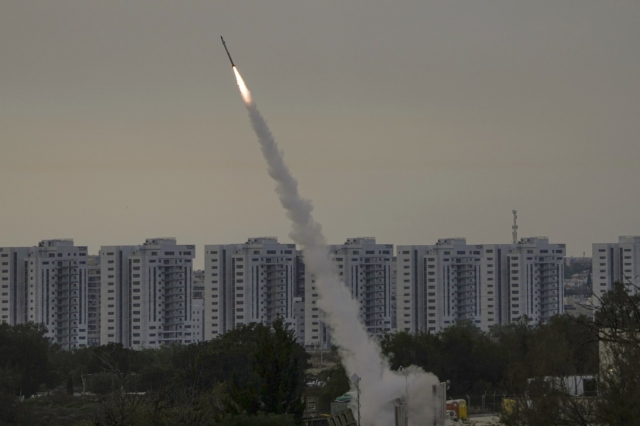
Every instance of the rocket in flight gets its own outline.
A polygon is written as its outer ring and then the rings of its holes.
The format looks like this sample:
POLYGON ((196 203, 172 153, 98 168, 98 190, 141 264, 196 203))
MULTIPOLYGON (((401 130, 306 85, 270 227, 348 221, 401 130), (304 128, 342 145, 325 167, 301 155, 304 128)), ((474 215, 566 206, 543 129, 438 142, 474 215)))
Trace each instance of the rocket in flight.
POLYGON ((225 42, 222 36, 221 37, 222 43, 229 58, 231 63, 232 67, 235 67, 235 65, 232 59, 225 42))

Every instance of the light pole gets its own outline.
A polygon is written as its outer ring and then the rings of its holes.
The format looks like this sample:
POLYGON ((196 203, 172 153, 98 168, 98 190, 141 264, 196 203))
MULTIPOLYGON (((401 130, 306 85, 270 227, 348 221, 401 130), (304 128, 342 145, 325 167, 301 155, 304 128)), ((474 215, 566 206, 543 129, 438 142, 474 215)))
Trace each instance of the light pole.
POLYGON ((360 403, 359 398, 360 394, 359 383, 361 379, 355 372, 350 378, 351 382, 355 384, 356 389, 357 393, 357 425, 360 426, 360 403))

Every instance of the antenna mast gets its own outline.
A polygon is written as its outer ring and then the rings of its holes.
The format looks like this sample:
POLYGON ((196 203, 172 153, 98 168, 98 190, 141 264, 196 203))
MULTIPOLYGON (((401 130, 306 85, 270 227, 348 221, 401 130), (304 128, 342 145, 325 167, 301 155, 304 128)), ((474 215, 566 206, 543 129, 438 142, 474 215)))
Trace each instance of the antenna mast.
POLYGON ((512 235, 513 245, 517 244, 517 238, 518 240, 517 233, 518 235, 517 229, 518 231, 517 218, 517 210, 513 210, 512 212, 513 214, 513 218, 512 235))

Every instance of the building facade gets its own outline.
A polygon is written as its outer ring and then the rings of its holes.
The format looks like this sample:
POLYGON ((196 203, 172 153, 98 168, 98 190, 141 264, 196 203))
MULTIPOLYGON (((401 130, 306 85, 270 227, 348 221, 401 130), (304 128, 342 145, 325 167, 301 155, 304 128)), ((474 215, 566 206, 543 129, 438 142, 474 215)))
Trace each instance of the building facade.
POLYGON ((41 323, 47 328, 46 336, 54 343, 65 349, 84 347, 88 345, 87 247, 74 246, 73 240, 69 239, 42 240, 36 247, 20 248, 3 248, 0 255, 2 265, 0 282, 9 284, 2 284, 2 320, 14 325, 28 322, 41 323), (9 305, 5 312, 5 305, 9 305))
MULTIPOLYGON (((359 317, 370 335, 380 337, 386 332, 393 331, 395 324, 395 319, 396 302, 393 290, 395 286, 395 259, 393 255, 393 244, 377 244, 375 238, 369 237, 362 238, 349 238, 343 245, 332 245, 328 247, 330 258, 334 265, 338 279, 350 290, 352 297, 358 301, 360 306, 359 317)), ((305 346, 312 348, 327 348, 331 345, 329 329, 324 321, 324 313, 316 306, 319 295, 314 278, 310 272, 306 270, 305 285, 305 319, 304 323, 305 331, 305 346)))
POLYGON ((205 278, 204 287, 205 317, 204 335, 207 340, 214 338, 240 325, 252 323, 262 323, 269 326, 279 315, 295 331, 297 322, 295 305, 298 275, 297 271, 298 255, 295 244, 281 244, 274 237, 250 238, 245 244, 217 245, 205 245, 205 278))
POLYGON ((190 344, 194 339, 192 328, 192 262, 195 257, 195 245, 177 245, 175 238, 155 238, 146 240, 144 244, 136 246, 103 246, 100 251, 101 273, 101 344, 120 343, 127 347, 135 348, 154 347, 176 343, 190 344))
POLYGON ((100 310, 101 305, 100 301, 101 293, 100 287, 101 273, 100 256, 88 256, 87 263, 87 277, 88 311, 87 315, 88 319, 87 325, 88 331, 88 346, 100 346, 100 310))
POLYGON ((465 238, 448 238, 439 240, 435 245, 415 246, 398 246, 397 253, 398 270, 397 287, 397 321, 399 330, 414 332, 439 331, 454 323, 466 320, 485 330, 493 325, 503 323, 502 311, 500 306, 501 294, 506 291, 506 270, 502 267, 506 262, 509 245, 468 245, 465 238))
POLYGON ((612 289, 615 282, 620 282, 625 286, 630 294, 636 294, 640 285, 640 236, 620 236, 617 243, 594 243, 592 249, 592 275, 593 289, 592 304, 599 307, 601 297, 608 291, 612 289))
POLYGON ((27 268, 25 264, 25 259, 30 248, 26 247, 2 247, 0 250, 0 321, 12 325, 21 324, 27 322, 26 311, 27 290, 26 281, 26 274, 27 268))
POLYGON ((565 244, 550 244, 547 237, 532 237, 522 239, 510 249, 507 261, 509 289, 507 304, 507 322, 512 322, 526 316, 536 323, 545 323, 554 315, 560 315, 564 313, 564 257, 566 253, 565 244))
POLYGON ((496 244, 468 245, 464 238, 441 239, 434 245, 412 246, 397 246, 397 324, 399 330, 413 332, 437 332, 459 321, 469 321, 486 332, 492 325, 507 324, 525 315, 535 321, 547 321, 552 315, 563 313, 562 299, 564 244, 549 244, 547 238, 523 238, 516 244, 496 244))

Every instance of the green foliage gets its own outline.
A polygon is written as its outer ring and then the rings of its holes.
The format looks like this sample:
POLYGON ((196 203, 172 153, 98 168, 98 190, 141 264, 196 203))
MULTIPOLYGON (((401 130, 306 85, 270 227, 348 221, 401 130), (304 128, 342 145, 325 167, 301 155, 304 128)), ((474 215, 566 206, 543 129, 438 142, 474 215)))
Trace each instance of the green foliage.
MULTIPOLYGON (((241 358, 247 367, 246 371, 237 373, 230 379, 230 395, 237 412, 244 412, 252 414, 262 411, 277 414, 292 414, 299 421, 304 410, 302 396, 306 386, 305 371, 309 366, 308 356, 304 350, 295 340, 294 332, 288 329, 282 318, 277 318, 270 329, 262 325, 254 325, 250 329, 238 330, 237 337, 246 338, 249 333, 253 334, 251 346, 253 350, 248 358, 241 358)), ((233 342, 226 342, 233 347, 233 342)))
POLYGON ((567 316, 557 316, 546 324, 532 324, 525 318, 515 323, 493 327, 490 333, 483 332, 469 322, 457 323, 438 334, 420 333, 414 335, 404 332, 387 335, 381 341, 382 350, 389 358, 393 369, 415 365, 434 373, 442 380, 451 380, 450 394, 456 396, 499 389, 511 392, 524 392, 528 379, 536 376, 582 374, 593 374, 597 372, 598 358, 597 335, 589 325, 567 316))
MULTIPOLYGON (((239 387, 248 387, 252 381, 253 375, 251 367, 254 355, 257 350, 257 343, 259 335, 268 329, 262 324, 248 324, 236 328, 212 340, 202 344, 201 351, 197 357, 197 377, 188 384, 199 387, 209 388, 216 383, 235 381, 239 387)), ((189 373, 181 370, 180 374, 183 379, 189 378, 189 373)), ((187 368, 183 364, 180 368, 187 368)))
POLYGON ((132 349, 126 348, 121 344, 111 343, 110 344, 93 348, 91 357, 88 359, 87 368, 87 373, 99 373, 108 372, 113 373, 123 378, 129 375, 130 373, 139 371, 143 364, 143 353, 132 349))
MULTIPOLYGON (((155 425, 191 424, 212 425, 217 421, 232 425, 253 421, 257 424, 293 424, 299 421, 304 408, 302 396, 306 387, 305 372, 309 366, 307 353, 296 341, 293 333, 280 318, 270 328, 260 324, 241 326, 211 341, 136 351, 117 344, 63 351, 46 339, 44 327, 31 324, 15 326, 0 323, 0 424, 46 424, 47 415, 33 414, 45 410, 64 413, 71 402, 85 399, 71 396, 78 387, 101 397, 87 396, 102 407, 94 424, 148 424, 145 419, 152 418, 155 425), (32 396, 37 390, 54 390, 54 396, 44 396, 26 403, 18 403, 18 395, 32 396)), ((61 420, 57 424, 70 424, 61 420)))
POLYGON ((0 384, 5 392, 28 397, 34 394, 41 384, 52 384, 52 375, 48 359, 49 341, 45 336, 46 330, 44 326, 31 323, 12 326, 5 323, 0 323, 0 384))
POLYGON ((637 424, 640 417, 640 370, 640 296, 628 291, 628 287, 616 282, 613 289, 602 297, 593 322, 585 318, 571 319, 564 317, 552 318, 545 333, 533 330, 532 341, 523 360, 511 362, 510 368, 517 364, 525 372, 536 375, 536 379, 526 384, 514 400, 512 408, 503 413, 502 420, 507 426, 534 425, 626 425, 637 424), (543 380, 543 375, 561 376, 598 373, 597 397, 576 398, 568 395, 562 384, 550 386, 549 380, 543 380), (598 360, 598 342, 603 346, 598 360))
POLYGON ((564 278, 566 279, 571 278, 575 274, 585 271, 592 272, 592 263, 590 259, 583 261, 574 261, 564 267, 564 278))
POLYGON ((330 403, 334 401, 339 396, 343 395, 350 390, 351 385, 347 374, 343 364, 340 362, 331 367, 321 371, 314 379, 324 384, 323 385, 309 388, 308 396, 316 396, 319 398, 318 405, 319 412, 327 413, 330 412, 330 403))
POLYGON ((287 328, 282 318, 278 317, 272 324, 272 329, 262 332, 257 346, 257 350, 254 356, 253 370, 260 383, 259 390, 261 405, 261 410, 276 414, 293 414, 297 419, 301 418, 304 407, 302 400, 302 395, 306 386, 305 379, 305 371, 308 366, 305 362, 307 358, 306 352, 298 350, 299 346, 296 342, 294 332, 287 328))
POLYGON ((65 391, 46 397, 32 398, 23 402, 19 402, 14 396, 14 402, 8 413, 2 406, 2 397, 0 397, 0 425, 49 426, 57 426, 61 425, 70 426, 88 426, 93 424, 92 420, 94 416, 95 408, 95 403, 91 401, 84 401, 80 398, 68 396, 65 391))

